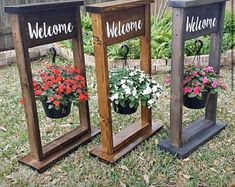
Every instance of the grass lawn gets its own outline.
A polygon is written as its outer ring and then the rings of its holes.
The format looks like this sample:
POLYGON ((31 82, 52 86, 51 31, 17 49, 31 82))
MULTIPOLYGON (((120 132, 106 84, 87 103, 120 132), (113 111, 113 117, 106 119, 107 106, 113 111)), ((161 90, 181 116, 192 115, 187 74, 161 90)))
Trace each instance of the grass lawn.
MULTIPOLYGON (((187 159, 179 160, 160 150, 157 146, 158 143, 169 135, 169 114, 170 92, 169 88, 165 89, 163 96, 159 100, 159 106, 153 109, 153 118, 163 124, 164 128, 158 133, 148 140, 144 142, 120 161, 113 166, 104 164, 97 159, 89 156, 88 151, 96 145, 100 143, 100 135, 90 143, 71 154, 60 161, 50 169, 42 174, 38 174, 27 166, 18 163, 18 159, 29 152, 29 147, 24 110, 17 102, 21 97, 21 91, 18 72, 16 65, 11 65, 0 69, 0 186, 109 186, 135 186, 207 186, 220 187, 235 184, 235 92, 232 93, 230 85, 231 79, 230 71, 225 68, 221 69, 224 75, 224 79, 229 85, 229 89, 225 92, 219 95, 217 115, 218 120, 223 122, 228 125, 225 130, 208 143, 192 154, 187 159)), ((52 120, 45 117, 41 103, 37 102, 43 144, 48 142, 76 127, 79 122, 78 115, 78 109, 73 106, 71 115, 67 118, 60 120, 52 120)), ((90 107, 91 123, 93 127, 98 127, 98 105, 96 89, 89 86, 95 82, 95 75, 94 68, 88 67, 87 72, 88 82, 90 94, 90 107)), ((124 116, 113 113, 113 128, 115 133, 134 121, 139 118, 140 110, 136 114, 128 116, 124 116)), ((204 110, 200 110, 194 111, 184 108, 184 117, 183 121, 185 125, 203 116, 204 110)), ((166 74, 160 74, 153 76, 158 82, 162 82, 166 74)), ((33 70, 38 69, 43 66, 42 58, 39 63, 34 63, 33 70)))

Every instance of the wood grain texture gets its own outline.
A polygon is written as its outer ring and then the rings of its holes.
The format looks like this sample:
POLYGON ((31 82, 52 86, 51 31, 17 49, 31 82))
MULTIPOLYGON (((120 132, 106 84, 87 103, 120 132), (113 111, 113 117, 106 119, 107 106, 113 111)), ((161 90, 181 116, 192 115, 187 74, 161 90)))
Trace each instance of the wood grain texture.
POLYGON ((184 59, 184 51, 185 39, 184 41, 185 35, 185 10, 183 9, 173 8, 173 21, 172 19, 173 24, 172 31, 173 35, 172 44, 172 58, 171 81, 171 90, 170 113, 170 138, 171 144, 177 147, 181 147, 182 143, 182 113, 183 91, 183 81, 184 59))
POLYGON ((56 9, 71 8, 79 6, 81 6, 84 4, 83 1, 84 0, 69 0, 71 1, 56 2, 38 3, 27 4, 21 5, 9 6, 5 6, 4 9, 6 13, 17 14, 34 13, 39 12, 48 11, 48 12, 56 9))
MULTIPOLYGON (((147 126, 149 127, 144 130, 146 131, 143 131, 130 141, 128 143, 121 147, 116 151, 111 154, 108 154, 102 151, 102 148, 99 146, 95 147, 94 149, 89 152, 91 156, 96 157, 97 157, 102 161, 106 163, 114 164, 115 163, 121 159, 124 156, 140 144, 140 143, 149 138, 159 131, 162 127, 163 126, 157 123, 153 122, 152 121, 152 126, 147 126)), ((141 124, 138 125, 141 126, 141 124)), ((121 135, 116 135, 119 136, 121 135)), ((121 131, 120 133, 122 133, 121 131)))
POLYGON ((101 13, 110 11, 114 11, 122 9, 122 10, 132 8, 138 6, 142 6, 154 2, 154 0, 115 0, 117 1, 112 1, 104 3, 95 4, 86 6, 86 10, 89 12, 94 13, 101 13))
POLYGON ((24 21, 22 16, 16 15, 12 14, 14 15, 11 15, 12 24, 13 38, 14 43, 16 52, 18 69, 19 73, 22 92, 23 98, 25 102, 24 106, 25 110, 28 132, 30 147, 31 153, 31 157, 35 159, 35 160, 39 160, 43 159, 43 156, 41 140, 40 134, 38 117, 37 112, 35 96, 34 96, 31 67, 29 57, 28 50, 26 46, 24 45, 26 44, 25 37, 22 26, 23 21, 24 21))
POLYGON ((112 124, 111 109, 109 95, 110 97, 109 84, 109 74, 108 67, 107 50, 107 46, 105 45, 104 44, 103 40, 104 36, 104 32, 103 28, 104 28, 102 17, 100 14, 93 14, 92 12, 91 16, 92 20, 92 26, 94 38, 95 63, 96 67, 97 87, 98 91, 98 95, 99 111, 100 116, 101 138, 101 143, 102 151, 109 154, 113 153, 113 145, 112 124))
MULTIPOLYGON (((74 65, 75 67, 80 69, 82 75, 86 78, 86 71, 84 55, 83 42, 82 33, 81 20, 80 9, 78 6, 74 11, 75 19, 76 17, 74 24, 75 22, 75 27, 76 33, 75 35, 76 37, 72 39, 72 44, 74 61, 74 65)), ((89 132, 91 129, 90 120, 89 103, 87 100, 86 102, 82 102, 78 104, 79 109, 80 127, 83 128, 87 129, 89 132)), ((87 79, 85 79, 86 82, 85 83, 87 87, 87 79)))
POLYGON ((217 3, 228 1, 229 0, 169 0, 168 4, 170 7, 179 8, 183 8, 192 7, 205 5, 217 3))
MULTIPOLYGON (((32 72, 30 64, 28 51, 27 40, 27 33, 24 29, 26 20, 31 19, 38 19, 40 13, 34 13, 32 14, 18 14, 12 14, 12 23, 14 43, 17 55, 17 60, 23 96, 25 103, 25 109, 26 117, 28 128, 30 147, 31 152, 26 156, 20 159, 21 162, 26 164, 41 172, 48 168, 62 157, 74 150, 79 146, 84 144, 90 141, 92 137, 96 136, 100 131, 96 129, 91 130, 90 121, 88 102, 80 103, 79 107, 80 127, 60 137, 46 145, 42 147, 40 133, 38 118, 36 107, 36 103, 33 89, 32 72)), ((80 9, 79 7, 74 7, 69 14, 71 14, 74 21, 74 25, 76 32, 73 37, 72 44, 73 42, 74 62, 75 67, 80 68, 82 75, 86 78, 84 55, 83 49, 81 24, 80 9)), ((47 13, 54 16, 50 17, 53 22, 53 17, 57 20, 56 14, 47 13)), ((59 40, 62 38, 59 37, 54 40, 59 40)), ((64 16, 65 19, 69 17, 64 16)))
POLYGON ((74 151, 80 146, 84 145, 88 143, 98 134, 99 134, 99 130, 97 129, 92 129, 90 133, 86 133, 81 136, 66 146, 62 149, 59 149, 55 152, 53 152, 42 160, 39 161, 34 159, 31 154, 29 154, 20 159, 19 162, 24 164, 28 165, 39 172, 40 173, 44 172, 46 170, 61 159, 63 158, 74 151))
MULTIPOLYGON (((225 6, 226 2, 222 2, 221 4, 220 2, 220 10, 219 19, 218 21, 220 25, 217 33, 213 33, 211 36, 210 50, 209 61, 209 65, 213 67, 216 73, 219 74, 220 70, 221 51, 224 27, 224 22, 225 6)), ((210 94, 207 105, 205 114, 205 118, 210 120, 216 122, 216 118, 217 102, 218 95, 217 94, 215 95, 210 94)))
MULTIPOLYGON (((224 124, 220 123, 219 122, 211 126, 200 133, 196 133, 195 135, 195 131, 197 132, 201 131, 196 129, 200 129, 203 124, 207 125, 210 124, 207 120, 203 120, 201 121, 195 122, 183 129, 184 134, 187 134, 189 140, 191 141, 185 141, 185 144, 182 146, 178 148, 174 146, 171 144, 169 139, 166 140, 160 143, 159 146, 162 149, 166 151, 180 159, 183 159, 190 155, 191 153, 195 151, 202 145, 206 143, 211 139, 221 132, 221 131, 225 129, 226 126, 224 124)), ((210 122, 213 123, 215 122, 210 122)))
MULTIPOLYGON (((145 35, 141 37, 140 38, 140 69, 144 71, 145 73, 150 75, 151 77, 151 66, 152 68, 151 61, 151 27, 150 18, 150 5, 146 5, 145 8, 145 35)), ((152 118, 152 110, 147 108, 147 106, 142 106, 141 104, 141 118, 143 125, 146 123, 150 126, 151 126, 152 118)))

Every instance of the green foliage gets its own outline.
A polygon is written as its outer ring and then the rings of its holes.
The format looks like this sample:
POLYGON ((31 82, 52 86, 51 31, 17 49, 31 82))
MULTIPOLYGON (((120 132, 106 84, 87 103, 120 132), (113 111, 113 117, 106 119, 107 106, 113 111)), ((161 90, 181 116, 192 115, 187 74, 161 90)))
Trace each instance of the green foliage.
MULTIPOLYGON (((171 58, 171 43, 172 29, 171 14, 167 12, 161 20, 155 21, 153 16, 151 19, 151 38, 152 36, 151 43, 151 51, 153 59, 167 59, 171 58)), ((108 47, 108 55, 111 60, 116 59, 122 59, 125 51, 122 50, 121 47, 124 43, 129 46, 130 50, 128 57, 130 59, 140 59, 140 44, 139 39, 135 38, 124 42, 119 44, 113 45, 108 47)), ((231 34, 235 32, 235 24, 234 17, 232 20, 232 15, 230 11, 226 11, 225 18, 225 23, 223 39, 222 48, 222 52, 232 49, 235 45, 235 40, 231 38, 234 36, 231 34)), ((91 19, 89 16, 84 16, 82 19, 83 34, 84 48, 84 52, 91 55, 94 55, 93 37, 91 19)), ((185 50, 185 54, 188 56, 193 56, 195 53, 195 39, 186 41, 185 50)), ((203 47, 201 50, 201 55, 208 54, 210 49, 210 36, 203 36, 199 38, 203 41, 203 47)), ((67 48, 72 48, 71 41, 62 41, 61 45, 67 48)))

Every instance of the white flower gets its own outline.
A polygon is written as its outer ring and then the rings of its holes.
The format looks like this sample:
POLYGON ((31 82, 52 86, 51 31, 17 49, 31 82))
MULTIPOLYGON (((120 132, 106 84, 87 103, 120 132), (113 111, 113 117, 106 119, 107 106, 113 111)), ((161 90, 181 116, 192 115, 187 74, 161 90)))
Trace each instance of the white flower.
POLYGON ((135 75, 134 72, 130 72, 129 74, 130 76, 134 76, 135 75))
POLYGON ((124 80, 123 78, 120 83, 122 85, 126 82, 125 78, 124 80))
POLYGON ((137 94, 137 90, 134 88, 132 92, 132 95, 135 97, 137 94))
POLYGON ((126 94, 129 95, 131 94, 131 90, 128 86, 125 90, 126 94))
POLYGON ((156 96, 158 99, 161 95, 161 93, 157 92, 156 95, 156 96))
POLYGON ((143 95, 148 95, 152 93, 152 89, 149 87, 148 87, 144 90, 143 95))
POLYGON ((151 100, 148 100, 148 104, 151 106, 155 103, 153 99, 149 99, 151 100))
POLYGON ((154 91, 152 92, 157 92, 159 87, 156 85, 154 85, 152 89, 154 91))
POLYGON ((118 93, 116 93, 110 97, 110 100, 113 101, 118 99, 118 93))
POLYGON ((122 87, 124 89, 126 89, 128 86, 125 84, 123 84, 122 87))

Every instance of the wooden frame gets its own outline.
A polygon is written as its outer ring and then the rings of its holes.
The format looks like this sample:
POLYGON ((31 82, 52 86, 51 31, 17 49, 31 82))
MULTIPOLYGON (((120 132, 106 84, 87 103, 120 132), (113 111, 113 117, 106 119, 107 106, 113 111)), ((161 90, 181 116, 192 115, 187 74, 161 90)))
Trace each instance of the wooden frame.
POLYGON ((121 131, 113 136, 112 127, 112 119, 110 103, 109 77, 107 53, 107 46, 127 40, 136 37, 140 37, 141 51, 140 68, 146 73, 151 74, 151 52, 150 45, 151 41, 150 34, 150 0, 123 0, 119 1, 113 1, 111 2, 92 5, 86 7, 87 11, 91 13, 93 31, 94 35, 95 60, 98 91, 99 107, 101 134, 101 145, 90 151, 90 154, 108 163, 114 163, 116 162, 140 143, 158 131, 163 126, 157 123, 152 123, 151 110, 142 106, 141 111, 141 119, 121 131), (132 30, 128 25, 132 23, 139 26, 132 30))
POLYGON ((182 114, 183 90, 183 81, 184 59, 184 50, 185 40, 191 39, 203 35, 211 34, 211 44, 209 61, 209 65, 214 67, 215 72, 219 74, 220 68, 221 47, 224 24, 224 15, 226 0, 170 0, 168 5, 173 7, 173 29, 172 54, 172 70, 171 74, 172 78, 170 112, 170 138, 160 143, 159 147, 180 158, 184 158, 186 157, 200 146, 208 141, 225 128, 225 125, 216 121, 217 95, 210 95, 205 112, 205 118, 201 120, 197 121, 182 129, 182 120, 183 112, 182 114), (199 25, 193 24, 195 19, 208 19, 212 20, 210 27, 202 27, 198 21, 199 25))
POLYGON ((79 68, 84 77, 86 76, 82 40, 82 36, 80 16, 80 8, 83 4, 83 1, 67 1, 67 2, 35 4, 15 6, 5 7, 5 11, 11 14, 12 25, 14 45, 16 51, 17 61, 23 97, 25 101, 25 109, 30 147, 31 152, 19 160, 21 162, 30 166, 41 173, 62 157, 77 149, 77 147, 91 141, 89 140, 100 132, 96 129, 91 129, 90 125, 89 106, 88 102, 79 104, 80 127, 77 128, 46 145, 42 147, 40 132, 38 116, 32 81, 32 73, 29 55, 28 48, 36 46, 66 39, 72 39, 73 46, 74 62, 75 67, 79 68), (62 24, 60 32, 57 26, 53 26, 59 23, 62 24), (50 31, 46 30, 50 27, 55 29, 50 31))

